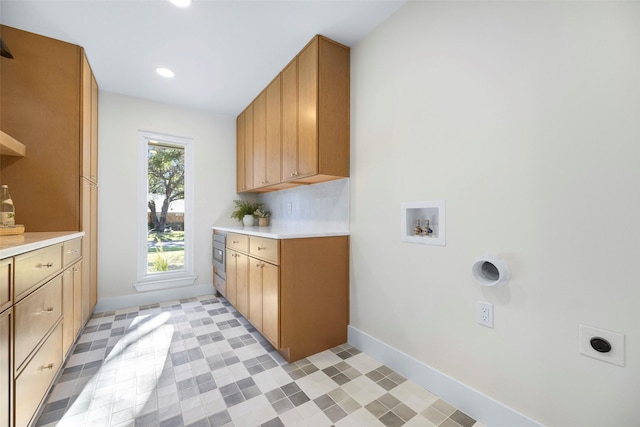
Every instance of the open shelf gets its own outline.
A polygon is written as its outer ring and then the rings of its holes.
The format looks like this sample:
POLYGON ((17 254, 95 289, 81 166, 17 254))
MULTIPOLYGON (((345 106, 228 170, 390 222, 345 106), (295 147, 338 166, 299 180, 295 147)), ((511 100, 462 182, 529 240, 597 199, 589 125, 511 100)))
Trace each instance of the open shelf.
POLYGON ((24 157, 26 153, 26 146, 3 131, 0 130, 0 155, 6 155, 13 156, 24 157))

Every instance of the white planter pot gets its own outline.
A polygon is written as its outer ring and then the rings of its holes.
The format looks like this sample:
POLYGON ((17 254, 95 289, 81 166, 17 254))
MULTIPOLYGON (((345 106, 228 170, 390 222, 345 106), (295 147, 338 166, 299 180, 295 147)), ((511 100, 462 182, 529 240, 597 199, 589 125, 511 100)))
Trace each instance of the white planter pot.
POLYGON ((254 216, 252 215, 245 215, 242 221, 244 226, 253 226, 254 224, 254 216))

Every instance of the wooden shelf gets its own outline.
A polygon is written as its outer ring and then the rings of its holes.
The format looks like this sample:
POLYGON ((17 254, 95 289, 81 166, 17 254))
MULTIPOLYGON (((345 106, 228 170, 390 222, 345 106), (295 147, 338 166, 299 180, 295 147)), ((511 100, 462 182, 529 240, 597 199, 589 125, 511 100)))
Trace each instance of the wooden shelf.
POLYGON ((26 146, 14 138, 4 132, 0 130, 0 155, 6 155, 24 157, 26 153, 26 146))

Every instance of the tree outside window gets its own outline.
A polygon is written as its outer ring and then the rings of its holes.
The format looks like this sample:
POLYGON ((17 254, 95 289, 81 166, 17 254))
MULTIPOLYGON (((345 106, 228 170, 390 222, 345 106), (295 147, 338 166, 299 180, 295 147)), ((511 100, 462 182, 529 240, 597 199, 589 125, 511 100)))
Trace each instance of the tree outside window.
POLYGON ((184 198, 185 156, 183 147, 149 140, 147 148, 148 166, 148 195, 147 199, 148 213, 148 229, 147 272, 151 273, 184 269, 184 198))

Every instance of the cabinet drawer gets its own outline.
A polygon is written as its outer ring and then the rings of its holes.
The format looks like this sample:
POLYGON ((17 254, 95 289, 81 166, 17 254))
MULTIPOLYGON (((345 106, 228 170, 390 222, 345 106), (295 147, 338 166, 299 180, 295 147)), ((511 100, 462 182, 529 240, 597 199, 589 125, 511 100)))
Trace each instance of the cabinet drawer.
POLYGON ((243 235, 234 233, 228 233, 226 240, 226 246, 237 251, 247 253, 249 250, 249 239, 247 235, 243 235))
POLYGON ((256 257, 272 263, 278 265, 279 263, 279 240, 266 238, 256 237, 250 237, 250 243, 249 254, 256 257))
POLYGON ((65 268, 80 258, 81 254, 82 244, 82 239, 79 238, 63 242, 63 264, 65 268))
POLYGON ((13 258, 8 258, 0 261, 0 312, 9 307, 12 303, 11 293, 13 281, 12 282, 13 274, 13 258))
POLYGON ((29 355, 55 323, 61 318, 62 312, 62 274, 55 278, 21 301, 14 306, 15 314, 15 335, 14 340, 15 346, 14 355, 16 368, 20 367, 29 355))
POLYGON ((15 382, 15 427, 22 427, 27 426, 35 414, 49 387, 56 375, 62 363, 62 326, 59 324, 30 361, 15 382))
POLYGON ((33 287, 58 273, 62 270, 62 243, 60 243, 15 257, 14 293, 14 297, 16 301, 22 298, 33 287))
POLYGON ((217 291, 224 297, 226 297, 226 280, 222 278, 216 274, 214 274, 214 286, 217 291))

